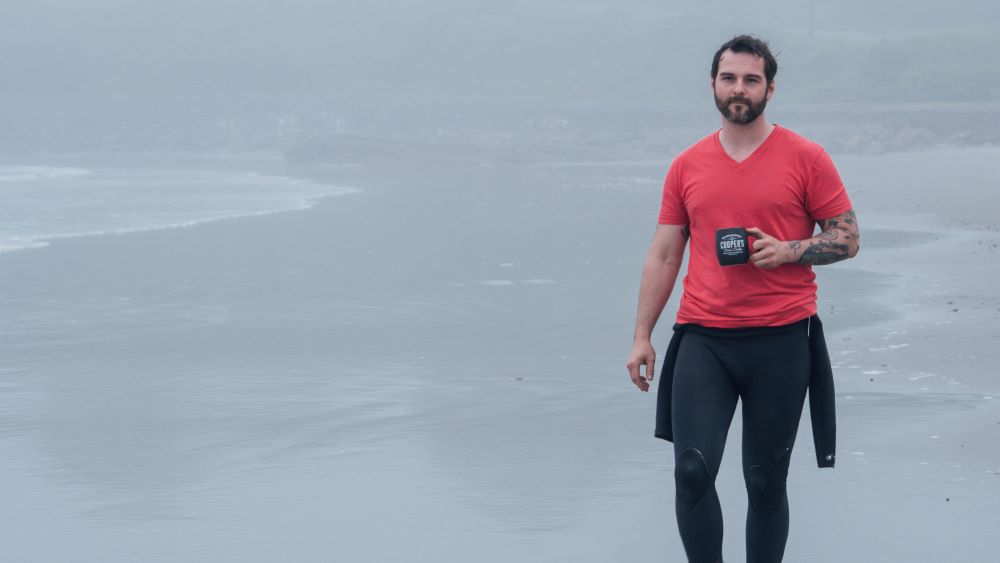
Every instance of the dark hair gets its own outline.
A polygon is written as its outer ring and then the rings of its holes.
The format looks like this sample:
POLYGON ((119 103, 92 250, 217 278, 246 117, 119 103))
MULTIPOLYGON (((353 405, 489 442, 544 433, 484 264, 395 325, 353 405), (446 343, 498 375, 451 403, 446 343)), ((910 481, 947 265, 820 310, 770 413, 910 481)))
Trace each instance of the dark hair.
POLYGON ((713 79, 717 76, 719 64, 722 55, 725 51, 729 50, 735 53, 748 53, 763 58, 766 82, 769 86, 777 72, 777 62, 774 56, 771 52, 767 43, 762 40, 750 35, 740 35, 733 38, 722 45, 715 54, 713 58, 711 70, 711 76, 713 79))

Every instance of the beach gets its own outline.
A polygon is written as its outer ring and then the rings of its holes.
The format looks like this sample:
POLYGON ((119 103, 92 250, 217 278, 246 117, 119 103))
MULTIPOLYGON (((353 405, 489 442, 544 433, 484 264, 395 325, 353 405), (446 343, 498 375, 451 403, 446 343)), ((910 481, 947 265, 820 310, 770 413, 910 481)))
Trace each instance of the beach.
MULTIPOLYGON (((626 377, 639 278, 656 219, 661 186, 670 158, 607 160, 587 158, 488 158, 292 166, 279 158, 169 163, 174 169, 223 169, 321 186, 250 209, 104 234, 55 238, 22 250, 0 253, 0 487, 6 556, 12 561, 680 561, 683 553, 673 514, 673 449, 653 436, 655 393, 640 394, 626 377)), ((994 287, 1000 248, 998 147, 935 147, 882 154, 832 154, 857 209, 863 242, 857 259, 817 269, 823 318, 835 371, 838 407, 838 461, 836 469, 816 469, 808 417, 804 414, 788 480, 792 519, 786 561, 968 562, 992 559, 1000 484, 999 292, 994 287)), ((717 484, 725 515, 727 560, 742 561, 746 498, 739 462, 740 416, 736 417, 717 484)), ((679 296, 679 283, 658 325, 654 344, 662 357, 679 296)), ((87 169, 87 158, 52 164, 87 169)))

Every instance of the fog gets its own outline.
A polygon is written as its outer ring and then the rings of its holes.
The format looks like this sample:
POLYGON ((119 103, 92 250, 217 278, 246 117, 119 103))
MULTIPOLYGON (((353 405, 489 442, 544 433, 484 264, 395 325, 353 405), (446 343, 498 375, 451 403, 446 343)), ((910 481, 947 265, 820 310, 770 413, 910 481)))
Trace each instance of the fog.
MULTIPOLYGON (((821 143, 836 163, 857 214, 865 247, 856 259, 817 268, 819 303, 837 380, 838 468, 817 470, 808 417, 803 417, 788 479, 792 524, 785 559, 812 563, 997 561, 990 539, 1000 527, 1000 475, 996 265, 999 259, 1000 7, 994 0, 872 1, 436 0, 5 0, 0 3, 0 517, 5 560, 118 562, 431 561, 679 561, 684 550, 674 524, 673 448, 653 436, 656 393, 638 393, 623 368, 632 344, 639 282, 671 158, 721 125, 709 88, 710 61, 719 44, 746 31, 767 39, 779 60, 777 87, 765 118, 821 143)), ((717 484, 725 513, 724 560, 743 561, 746 502, 736 416, 717 484)), ((679 284, 661 317, 652 343, 663 357, 681 289, 679 284)))
POLYGON ((779 56, 779 105, 840 102, 992 101, 1000 94, 1000 64, 992 55, 1000 44, 1000 7, 986 0, 961 0, 954 2, 807 2, 771 0, 749 4, 728 1, 676 2, 641 0, 611 3, 590 0, 473 2, 454 0, 360 2, 301 0, 277 3, 260 0, 148 2, 121 0, 9 0, 0 10, 0 71, 3 75, 0 142, 7 151, 281 148, 300 135, 273 122, 293 120, 310 135, 333 128, 366 130, 389 117, 398 130, 418 112, 435 127, 462 127, 491 110, 526 110, 551 114, 576 108, 671 111, 705 107, 708 64, 715 47, 734 33, 751 32, 767 39, 779 56), (233 126, 245 132, 232 138, 233 126))

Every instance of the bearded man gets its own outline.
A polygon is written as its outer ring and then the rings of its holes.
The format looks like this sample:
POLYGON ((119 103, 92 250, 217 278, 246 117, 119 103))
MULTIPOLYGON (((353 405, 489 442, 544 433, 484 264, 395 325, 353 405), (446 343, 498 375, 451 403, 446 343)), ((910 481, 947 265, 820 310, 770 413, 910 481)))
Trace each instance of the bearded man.
POLYGON ((808 389, 819 466, 833 467, 834 432, 832 374, 816 306, 816 283, 812 267, 855 257, 861 243, 855 212, 833 162, 821 146, 765 119, 764 112, 775 91, 776 60, 765 41, 743 34, 723 44, 713 56, 710 84, 723 126, 675 157, 665 179, 657 227, 642 272, 634 342, 627 366, 631 380, 643 392, 654 379, 656 354, 649 338, 670 295, 688 243, 692 249, 671 343, 668 348, 658 391, 656 436, 674 442, 676 511, 679 530, 688 559, 695 563, 722 562, 722 512, 715 482, 737 401, 742 401, 742 463, 749 504, 746 522, 747 562, 781 562, 790 526, 786 483, 789 461, 808 389))

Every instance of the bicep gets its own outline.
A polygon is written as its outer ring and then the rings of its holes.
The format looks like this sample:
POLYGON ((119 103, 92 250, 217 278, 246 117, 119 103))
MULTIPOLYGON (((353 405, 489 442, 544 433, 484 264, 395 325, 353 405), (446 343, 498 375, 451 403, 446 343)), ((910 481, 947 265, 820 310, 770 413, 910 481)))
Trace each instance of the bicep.
POLYGON ((820 230, 824 232, 834 229, 840 230, 852 235, 857 236, 859 233, 858 223, 855 211, 852 208, 845 212, 830 218, 817 220, 820 230))
POLYGON ((650 249, 650 254, 664 260, 672 258, 678 259, 682 258, 689 234, 689 226, 683 225, 659 224, 656 229, 650 249))

